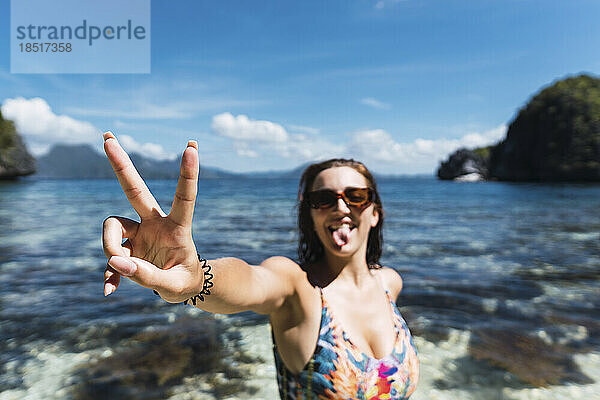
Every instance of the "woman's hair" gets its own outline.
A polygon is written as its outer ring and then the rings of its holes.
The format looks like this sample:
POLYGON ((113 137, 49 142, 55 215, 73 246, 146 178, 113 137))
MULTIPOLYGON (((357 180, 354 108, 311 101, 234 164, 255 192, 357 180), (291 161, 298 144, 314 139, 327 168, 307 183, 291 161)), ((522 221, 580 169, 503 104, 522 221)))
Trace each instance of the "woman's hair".
POLYGON ((315 179, 320 172, 329 168, 346 166, 352 168, 361 174, 367 179, 369 187, 373 190, 373 203, 379 214, 379 219, 377 225, 371 228, 368 238, 366 257, 366 261, 368 266, 377 265, 382 252, 383 240, 382 230, 384 219, 383 209, 381 200, 377 190, 376 182, 373 176, 369 171, 361 162, 350 159, 332 159, 318 163, 312 164, 306 168, 300 179, 298 195, 298 213, 299 243, 298 247, 299 263, 302 268, 319 260, 324 254, 324 248, 314 229, 311 213, 311 207, 307 200, 307 193, 311 191, 315 179))

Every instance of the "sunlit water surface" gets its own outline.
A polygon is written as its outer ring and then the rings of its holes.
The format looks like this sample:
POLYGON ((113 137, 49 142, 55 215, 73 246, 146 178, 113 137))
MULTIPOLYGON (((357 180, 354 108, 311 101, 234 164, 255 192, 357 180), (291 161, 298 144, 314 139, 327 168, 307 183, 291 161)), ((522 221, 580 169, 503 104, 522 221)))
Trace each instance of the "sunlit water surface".
MULTIPOLYGON (((416 336, 422 362, 422 383, 414 398, 454 398, 535 398, 535 386, 524 384, 514 377, 475 381, 471 377, 505 370, 468 356, 469 338, 482 332, 510 332, 568 348, 580 373, 596 381, 599 372, 592 369, 600 348, 600 185, 557 184, 455 183, 423 178, 406 178, 379 181, 385 212, 383 265, 397 269, 404 278, 404 289, 397 303, 416 336)), ((102 221, 109 215, 136 216, 115 180, 59 181, 26 179, 18 182, 0 182, 0 393, 0 398, 69 398, 70 372, 79 363, 102 356, 116 340, 152 327, 169 324, 191 311, 180 305, 167 305, 147 290, 125 280, 117 292, 106 299, 102 293, 102 275, 106 261, 100 239, 102 221)), ((297 241, 295 209, 296 180, 201 180, 193 231, 198 250, 207 258, 234 256, 255 264, 274 254, 295 258, 297 241)), ((225 325, 240 331, 264 327, 266 319, 246 313, 221 319, 225 325)), ((169 210, 177 182, 152 180, 148 185, 164 210, 169 210)), ((556 396, 584 394, 596 385, 574 377, 552 386, 556 396)), ((270 349, 268 330, 259 330, 265 334, 248 338, 245 344, 270 349)), ((200 311, 193 314, 199 321, 208 317, 200 311)), ((268 353, 263 366, 269 367, 268 353)), ((600 398, 595 393, 585 398, 600 398)))

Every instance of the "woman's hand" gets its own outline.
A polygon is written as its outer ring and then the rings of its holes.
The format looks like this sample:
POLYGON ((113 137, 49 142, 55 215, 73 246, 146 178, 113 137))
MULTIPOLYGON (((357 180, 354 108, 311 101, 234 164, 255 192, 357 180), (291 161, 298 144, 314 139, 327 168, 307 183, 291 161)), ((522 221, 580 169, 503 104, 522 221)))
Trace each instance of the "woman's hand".
POLYGON ((104 276, 104 295, 109 295, 118 287, 121 275, 125 276, 142 286, 156 290, 165 301, 172 302, 180 302, 192 296, 201 290, 203 282, 203 272, 200 267, 195 246, 192 237, 191 229, 197 190, 199 168, 198 147, 196 142, 189 141, 182 158, 179 178, 171 210, 168 216, 164 213, 127 155, 111 132, 105 132, 104 137, 104 149, 127 198, 140 217, 140 222, 121 217, 110 216, 104 221, 102 238, 104 251, 108 261, 104 276))

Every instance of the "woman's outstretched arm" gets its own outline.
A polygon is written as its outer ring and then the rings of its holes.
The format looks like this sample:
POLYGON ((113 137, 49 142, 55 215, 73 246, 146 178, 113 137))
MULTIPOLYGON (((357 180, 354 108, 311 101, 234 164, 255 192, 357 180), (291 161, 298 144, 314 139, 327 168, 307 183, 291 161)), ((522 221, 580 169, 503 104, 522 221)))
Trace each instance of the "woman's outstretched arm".
MULTIPOLYGON (((104 276, 104 292, 107 296, 117 289, 121 276, 126 276, 141 286, 156 290, 165 301, 176 303, 189 299, 202 291, 205 278, 201 263, 198 259, 191 228, 197 191, 199 170, 198 149, 196 142, 190 141, 182 157, 180 173, 174 200, 169 215, 164 213, 129 158, 112 133, 104 133, 104 149, 124 192, 140 218, 139 222, 116 216, 108 217, 103 224, 103 248, 108 261, 104 276)), ((304 273, 295 262, 284 257, 271 257, 258 266, 252 266, 237 258, 223 258, 210 261, 213 286, 203 302, 196 302, 196 306, 206 311, 218 313, 231 313, 249 310, 265 314, 270 314, 280 308, 295 292, 296 284, 304 278, 304 273)))

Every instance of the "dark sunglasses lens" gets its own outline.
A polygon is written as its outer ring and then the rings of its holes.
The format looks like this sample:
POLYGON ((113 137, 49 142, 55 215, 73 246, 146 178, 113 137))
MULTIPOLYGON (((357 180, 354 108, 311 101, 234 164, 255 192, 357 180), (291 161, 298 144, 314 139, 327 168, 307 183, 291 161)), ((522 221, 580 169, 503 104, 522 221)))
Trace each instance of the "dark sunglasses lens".
POLYGON ((347 189, 344 193, 345 197, 350 204, 360 206, 365 204, 370 201, 369 188, 355 188, 353 189, 347 189))
POLYGON ((336 194, 331 191, 317 191, 310 194, 309 202, 313 208, 323 208, 330 207, 336 203, 337 199, 336 194))
MULTIPOLYGON (((368 188, 349 188, 344 191, 342 196, 345 202, 349 205, 359 207, 368 206, 372 200, 372 191, 368 188)), ((309 193, 307 199, 311 207, 316 208, 328 208, 334 206, 338 200, 338 195, 334 192, 330 190, 322 190, 309 193)))

